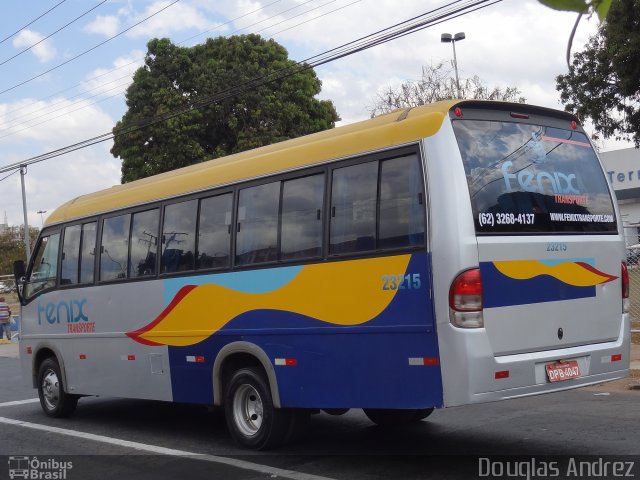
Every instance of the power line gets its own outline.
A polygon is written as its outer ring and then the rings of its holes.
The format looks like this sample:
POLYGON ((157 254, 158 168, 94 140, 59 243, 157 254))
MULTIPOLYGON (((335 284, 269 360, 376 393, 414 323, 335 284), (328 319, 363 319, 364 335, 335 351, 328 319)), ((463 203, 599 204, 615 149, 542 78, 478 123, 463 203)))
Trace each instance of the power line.
MULTIPOLYGON (((266 5, 251 11, 227 21, 216 25, 216 29, 234 22, 282 1, 283 0, 276 0, 266 5)), ((146 57, 143 56, 128 63, 112 69, 90 78, 86 81, 91 81, 109 74, 116 71, 137 63, 146 57)), ((299 7, 300 5, 277 13, 267 18, 233 31, 227 35, 232 35, 240 31, 265 22, 277 16, 299 7)), ((38 101, 43 101, 60 94, 84 85, 82 82, 70 87, 58 91, 45 97, 38 99, 29 105, 35 105, 38 101)), ((99 89, 103 86, 123 78, 130 77, 127 75, 98 86, 70 98, 74 98, 99 89)), ((211 29, 188 38, 175 44, 178 45, 185 43, 197 37, 215 30, 211 29)), ((25 106, 4 112, 7 116, 15 112, 24 110, 25 106)), ((29 114, 24 114, 12 119, 13 120, 21 118, 29 114)), ((38 111, 47 108, 51 106, 45 106, 34 111, 38 111)), ((314 0, 309 0, 302 5, 309 3, 314 0)))
MULTIPOLYGON (((120 96, 126 92, 126 88, 114 94, 110 95, 88 104, 71 110, 69 108, 75 105, 83 103, 89 99, 82 99, 41 115, 30 120, 36 120, 62 110, 65 112, 40 122, 28 125, 20 129, 16 129, 15 127, 26 124, 27 122, 12 126, 10 129, 5 129, 4 131, 12 130, 10 132, 4 135, 0 136, 0 140, 14 135, 23 131, 25 131, 37 126, 47 123, 51 121, 68 115, 75 112, 120 96)), ((108 91, 123 87, 129 83, 117 85, 106 91, 108 91)), ((97 94, 89 98, 93 98, 101 94, 97 94)))
POLYGON ((38 20, 46 15, 52 11, 60 5, 66 1, 67 0, 62 0, 57 4, 27 24, 17 30, 13 33, 4 38, 5 39, 0 40, 0 44, 4 43, 7 40, 14 36, 21 31, 25 29, 34 23, 38 20))
POLYGON ((290 67, 281 69, 268 75, 259 76, 195 102, 189 103, 180 108, 130 128, 108 132, 62 148, 33 157, 17 163, 0 168, 0 173, 53 158, 124 135, 140 130, 176 117, 194 109, 198 109, 213 103, 218 102, 237 95, 241 93, 278 80, 282 80, 296 73, 319 66, 407 35, 413 31, 418 31, 451 18, 455 18, 474 11, 483 4, 494 5, 502 0, 469 0, 459 7, 452 7, 464 0, 458 0, 394 25, 365 36, 296 63, 290 67))
MULTIPOLYGON (((328 15, 344 9, 357 3, 361 2, 363 0, 354 0, 352 2, 312 18, 301 22, 297 24, 283 29, 278 31, 271 34, 272 37, 279 34, 297 27, 328 15)), ((271 26, 267 28, 273 27, 274 25, 271 26)))
MULTIPOLYGON (((96 97, 115 88, 126 86, 131 82, 131 75, 127 74, 100 85, 89 90, 57 101, 30 111, 25 111, 20 115, 5 119, 7 123, 12 122, 11 127, 0 129, 0 132, 13 132, 15 127, 28 124, 30 121, 38 119, 66 108, 96 97), (103 89, 108 85, 126 79, 126 81, 108 89, 103 89), (33 117, 30 116, 40 111, 50 109, 40 115, 33 117), (86 96, 86 94, 100 89, 100 92, 93 95, 86 96), (13 123, 25 117, 30 117, 29 119, 19 123, 13 123), (68 102, 79 97, 84 97, 69 103, 68 102), (66 104, 62 107, 54 108, 62 104, 66 104)), ((28 109, 25 107, 12 111, 16 112, 28 109)), ((8 133, 0 138, 4 138, 12 134, 8 133)), ((30 105, 36 105, 34 103, 30 105)))
POLYGON ((180 1, 181 0, 174 0, 174 1, 140 21, 113 36, 75 56, 53 67, 48 70, 4 90, 0 91, 0 95, 6 93, 26 84, 51 72, 79 58, 113 40, 162 12, 180 1))
POLYGON ((19 169, 16 169, 11 173, 0 179, 0 183, 1 182, 7 179, 13 175, 19 172, 19 169))
POLYGON ((14 55, 0 62, 0 66, 5 64, 26 52, 55 35, 69 26, 75 22, 88 14, 106 2, 108 0, 103 0, 93 7, 60 28, 37 42, 14 55))
MULTIPOLYGON (((68 100, 79 97, 84 97, 76 101, 56 109, 50 110, 42 114, 23 122, 16 124, 12 124, 10 128, 0 129, 0 132, 10 132, 0 137, 0 139, 5 138, 60 117, 56 116, 42 122, 39 122, 18 130, 15 128, 21 125, 26 125, 30 122, 77 104, 82 103, 86 100, 99 96, 101 93, 85 97, 85 94, 97 90, 101 89, 105 86, 125 78, 130 79, 130 75, 126 75, 97 86, 84 92, 71 97, 68 100)), ((286 31, 343 9, 361 1, 362 0, 356 0, 350 3, 274 33, 273 35, 286 31)), ((277 13, 267 18, 241 28, 235 30, 227 35, 228 36, 264 22, 309 3, 314 0, 309 0, 306 2, 297 6, 277 13)), ((256 33, 270 28, 316 10, 336 1, 332 0, 331 1, 284 20, 276 23, 257 31, 256 33)), ((10 119, 13 121, 26 117, 38 111, 43 110, 65 103, 65 100, 61 100, 53 104, 43 106, 33 111, 24 113, 10 119)), ((133 61, 126 64, 91 78, 90 80, 95 79, 135 63, 137 61, 133 61)), ((227 24, 261 10, 260 8, 248 13, 219 25, 217 27, 227 24)), ((100 100, 71 111, 77 111, 92 106, 105 100, 100 100)), ((63 90, 57 93, 62 93, 82 85, 78 84, 63 90)), ((26 109, 23 107, 5 113, 8 115, 14 112, 26 109)), ((106 91, 128 84, 128 81, 106 91)), ((282 0, 277 0, 262 8, 265 8, 282 0)), ((194 38, 195 36, 177 43, 180 44, 194 38)), ((112 95, 107 98, 110 100, 118 95, 112 95)), ((55 93, 44 98, 43 100, 55 95, 55 93)), ((122 92, 126 93, 126 89, 122 92)))

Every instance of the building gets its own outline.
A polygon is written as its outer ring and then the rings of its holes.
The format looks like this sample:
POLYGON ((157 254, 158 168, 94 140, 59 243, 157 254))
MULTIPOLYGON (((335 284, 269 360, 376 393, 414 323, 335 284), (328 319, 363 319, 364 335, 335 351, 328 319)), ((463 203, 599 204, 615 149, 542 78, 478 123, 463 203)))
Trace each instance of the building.
POLYGON ((640 149, 628 148, 606 152, 599 154, 611 183, 616 193, 625 231, 627 246, 640 244, 640 149))

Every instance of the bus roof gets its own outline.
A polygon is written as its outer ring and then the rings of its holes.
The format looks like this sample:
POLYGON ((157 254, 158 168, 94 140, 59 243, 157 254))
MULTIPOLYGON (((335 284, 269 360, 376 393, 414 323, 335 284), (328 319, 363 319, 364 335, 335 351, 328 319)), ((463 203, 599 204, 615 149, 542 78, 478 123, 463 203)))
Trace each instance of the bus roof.
POLYGON ((449 100, 409 109, 401 109, 364 121, 281 142, 263 147, 207 161, 78 197, 60 206, 46 220, 46 225, 50 225, 181 195, 201 191, 218 186, 321 163, 330 160, 404 144, 433 135, 439 130, 446 114, 459 101, 449 100))

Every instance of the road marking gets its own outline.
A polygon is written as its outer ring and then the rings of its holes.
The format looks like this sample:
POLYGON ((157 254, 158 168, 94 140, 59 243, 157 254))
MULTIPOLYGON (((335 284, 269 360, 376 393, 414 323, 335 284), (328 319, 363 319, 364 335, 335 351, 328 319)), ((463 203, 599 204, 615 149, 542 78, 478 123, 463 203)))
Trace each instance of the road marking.
POLYGON ((0 408, 3 407, 14 406, 33 403, 37 403, 40 401, 39 398, 31 398, 33 399, 28 399, 16 401, 12 401, 1 403, 0 404, 0 408))
POLYGON ((69 436, 113 445, 157 454, 180 457, 222 464, 229 466, 293 480, 334 480, 327 477, 277 468, 237 459, 206 454, 202 454, 136 442, 100 435, 45 425, 2 417, 0 417, 0 424, 5 424, 69 436))

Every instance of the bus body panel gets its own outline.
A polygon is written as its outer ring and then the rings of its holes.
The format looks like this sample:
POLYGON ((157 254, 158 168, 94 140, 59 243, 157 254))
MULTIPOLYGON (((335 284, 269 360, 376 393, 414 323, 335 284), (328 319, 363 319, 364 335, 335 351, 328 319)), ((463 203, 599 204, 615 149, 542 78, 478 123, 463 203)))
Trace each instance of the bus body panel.
POLYGON ((131 341, 122 330, 137 319, 156 315, 162 310, 161 281, 136 282, 134 289, 131 284, 106 285, 98 289, 90 288, 62 289, 44 293, 22 308, 24 320, 21 324, 21 360, 25 378, 30 378, 36 356, 41 348, 52 348, 63 365, 66 384, 70 393, 119 396, 163 400, 172 400, 168 351, 166 347, 149 348, 131 341), (27 346, 32 353, 26 354, 27 346))
POLYGON ((44 337, 59 344, 69 392, 87 395, 106 395, 208 404, 214 404, 213 366, 219 352, 232 341, 250 342, 265 352, 275 369, 282 407, 327 408, 369 407, 422 408, 442 406, 442 385, 432 303, 430 255, 423 252, 389 257, 173 278, 128 284, 103 285, 101 289, 68 289, 42 294, 25 307, 22 343, 31 347, 33 355, 22 355, 24 367, 29 370, 44 337), (131 330, 122 332, 123 325, 131 325, 131 330), (371 305, 363 309, 363 298, 371 305), (405 385, 415 386, 406 392, 405 385))
MULTIPOLYGON (((244 179, 238 167, 215 166, 225 189, 207 191, 199 172, 209 167, 188 168, 188 184, 178 185, 169 174, 87 198, 79 210, 64 206, 55 221, 90 214, 100 236, 104 227, 105 211, 92 204, 110 198, 109 209, 129 207, 123 215, 157 209, 159 219, 171 204, 190 198, 200 201, 211 196, 233 195, 233 212, 223 212, 225 232, 229 231, 229 264, 222 271, 176 271, 123 281, 95 282, 93 286, 55 289, 41 292, 23 306, 21 362, 26 377, 33 378, 34 361, 45 347, 57 355, 68 392, 87 395, 105 395, 207 404, 221 404, 225 355, 233 344, 251 347, 236 355, 256 355, 248 364, 262 363, 272 384, 275 405, 287 408, 363 408, 404 409, 454 406, 551 392, 616 379, 629 373, 629 315, 622 310, 621 267, 624 250, 619 213, 614 205, 617 230, 551 233, 478 230, 475 200, 454 121, 464 121, 467 105, 477 109, 475 116, 483 120, 480 102, 447 102, 436 107, 410 109, 390 119, 374 119, 371 129, 361 125, 370 141, 376 132, 386 132, 385 140, 366 152, 357 151, 357 142, 349 135, 349 148, 336 150, 354 159, 322 156, 333 148, 339 134, 316 137, 326 142, 316 147, 300 138, 289 144, 314 152, 318 165, 296 160, 291 150, 281 168, 295 168, 295 175, 262 165, 244 179), (323 174, 324 198, 313 220, 322 221, 321 253, 316 257, 247 265, 238 260, 235 243, 243 215, 238 199, 245 188, 323 174), (414 155, 421 159, 426 183, 422 192, 414 190, 417 174, 413 178, 406 197, 387 207, 400 217, 413 208, 426 218, 426 238, 391 248, 379 246, 381 182, 374 184, 374 209, 354 200, 349 216, 356 223, 369 215, 376 216, 373 235, 361 235, 374 250, 362 248, 333 255, 330 246, 332 174, 341 169, 377 162, 377 175, 386 160, 414 155), (452 325, 449 292, 458 274, 478 268, 484 287, 481 328, 463 328, 452 325), (579 377, 552 383, 548 366, 562 361, 579 368, 579 377), (456 104, 462 106, 461 120, 446 115, 456 104), (416 152, 415 131, 424 135, 416 152), (280 179, 261 178, 272 173, 280 179), (171 185, 166 196, 161 186, 171 185)), ((529 185, 533 176, 519 175, 511 159, 494 180, 515 188, 516 184, 529 185)), ((535 178, 552 182, 572 182, 544 170, 535 178)), ((504 106, 486 108, 490 118, 508 115, 504 106)), ((82 219, 47 229, 60 235, 82 219)), ((559 197, 561 202, 584 202, 582 193, 559 197)), ((153 257, 154 272, 161 271, 160 246, 153 257)), ((252 153, 243 153, 241 165, 252 165, 252 153)), ((585 141, 558 141, 585 149, 585 141)), ((275 157, 279 147, 273 146, 261 151, 275 157)), ((492 145, 476 146, 480 156, 492 145)))
POLYGON ((450 120, 445 121, 438 135, 424 140, 424 147, 430 193, 430 237, 433 260, 435 307, 443 376, 444 404, 450 406, 511 398, 566 389, 621 378, 629 372, 629 315, 622 312, 621 283, 621 263, 625 257, 621 234, 541 235, 477 235, 467 181, 460 152, 450 148, 456 141, 450 120), (466 329, 453 326, 449 319, 448 290, 458 273, 471 268, 480 268, 483 290, 483 328, 466 329), (576 361, 581 377, 553 383, 547 378, 546 365, 560 361, 576 361), (533 264, 541 269, 533 274, 520 275, 518 268, 527 270, 533 264), (497 270, 495 265, 503 266, 512 278, 497 270), (576 285, 570 284, 577 276, 583 283, 576 285))
POLYGON ((441 384, 437 346, 431 303, 429 255, 424 253, 323 264, 311 264, 292 269, 287 267, 165 280, 165 310, 159 323, 151 322, 151 330, 142 329, 131 336, 139 341, 160 341, 169 343, 174 400, 187 402, 212 403, 213 388, 211 372, 218 353, 225 345, 238 340, 254 344, 266 353, 276 372, 280 400, 283 407, 325 408, 376 407, 392 404, 400 408, 438 406, 442 404, 441 384), (209 312, 210 318, 192 322, 191 332, 199 332, 197 338, 182 342, 163 333, 174 322, 187 322, 189 311, 209 312), (418 387, 408 395, 400 393, 407 382, 418 387), (339 273, 346 267, 352 274, 352 280, 344 280, 339 273), (429 364, 415 365, 417 358, 430 358, 429 364), (362 306, 364 297, 371 304, 369 309, 362 306), (404 282, 391 286, 391 277, 404 282), (189 287, 188 295, 179 296, 189 287), (200 359, 195 364, 187 359, 200 359), (309 292, 301 297, 300 291, 309 292))
POLYGON ((500 237, 482 237, 478 239, 480 267, 483 277, 485 306, 484 313, 485 327, 496 356, 531 352, 613 341, 619 337, 622 320, 620 265, 623 257, 618 236, 555 236, 510 238, 500 237), (539 276, 529 279, 513 278, 496 271, 495 264, 501 262, 517 266, 522 263, 540 268, 539 276), (585 283, 600 282, 602 273, 615 278, 605 283, 575 286, 562 280, 571 281, 569 276, 563 278, 563 273, 574 269, 585 274, 585 283), (593 270, 588 270, 583 266, 586 262, 593 270))

